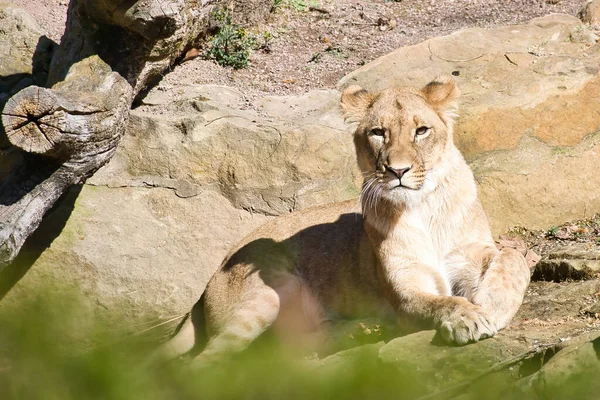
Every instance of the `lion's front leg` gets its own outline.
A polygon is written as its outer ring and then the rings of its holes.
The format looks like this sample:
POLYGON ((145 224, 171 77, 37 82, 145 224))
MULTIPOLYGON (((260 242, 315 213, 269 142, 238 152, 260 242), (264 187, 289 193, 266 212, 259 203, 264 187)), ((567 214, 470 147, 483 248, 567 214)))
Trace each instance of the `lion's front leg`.
POLYGON ((517 251, 511 248, 505 248, 499 251, 492 243, 473 243, 459 249, 448 256, 446 260, 446 264, 453 288, 453 294, 463 296, 474 304, 480 306, 499 330, 507 326, 518 310, 523 300, 530 278, 530 270, 524 257, 517 251))
POLYGON ((523 255, 513 248, 504 248, 495 255, 483 269, 481 280, 474 291, 471 301, 475 304, 480 305, 492 319, 499 331, 508 325, 517 312, 523 301, 530 279, 530 269, 523 255))
POLYGON ((408 316, 414 320, 427 323, 437 329, 443 339, 447 342, 462 345, 482 339, 493 336, 497 330, 490 317, 481 306, 469 302, 465 297, 451 296, 444 279, 436 269, 424 264, 415 263, 387 270, 384 274, 384 289, 393 306, 401 316, 408 316))

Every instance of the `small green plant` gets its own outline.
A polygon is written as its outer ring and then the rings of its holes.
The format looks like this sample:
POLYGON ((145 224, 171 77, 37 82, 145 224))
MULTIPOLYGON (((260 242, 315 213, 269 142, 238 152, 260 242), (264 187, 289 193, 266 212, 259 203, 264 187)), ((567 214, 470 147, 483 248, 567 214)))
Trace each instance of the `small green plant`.
POLYGON ((274 0, 273 8, 277 7, 281 5, 286 5, 292 8, 297 11, 302 12, 308 11, 312 7, 318 7, 321 3, 317 0, 274 0))
POLYGON ((309 63, 311 62, 318 63, 321 61, 322 57, 322 53, 318 52, 314 52, 316 53, 313 53, 310 60, 309 59, 309 63))
POLYGON ((335 46, 329 46, 325 51, 332 56, 337 58, 346 59, 348 58, 348 55, 344 53, 343 49, 341 47, 335 46))
POLYGON ((210 38, 210 46, 204 53, 204 58, 214 59, 219 65, 236 69, 245 68, 248 64, 249 60, 250 50, 256 45, 255 39, 252 35, 248 35, 245 29, 234 24, 229 12, 221 10, 213 14, 219 23, 219 29, 217 33, 210 38))
POLYGON ((253 47, 257 50, 261 50, 266 53, 270 53, 271 51, 271 44, 273 37, 273 35, 267 30, 265 30, 265 31, 258 35, 256 37, 254 41, 255 46, 253 47))
POLYGON ((549 237, 555 237, 558 232, 558 228, 555 226, 553 226, 548 230, 546 235, 549 237))

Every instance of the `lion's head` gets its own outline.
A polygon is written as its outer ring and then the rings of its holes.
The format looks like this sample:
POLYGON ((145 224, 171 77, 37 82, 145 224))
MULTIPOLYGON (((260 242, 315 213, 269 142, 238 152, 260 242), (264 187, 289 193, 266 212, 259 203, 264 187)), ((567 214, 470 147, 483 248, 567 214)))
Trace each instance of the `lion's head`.
POLYGON ((461 95, 453 79, 449 77, 438 77, 421 89, 406 87, 394 87, 373 94, 357 86, 348 87, 342 94, 341 105, 346 118, 359 123, 354 135, 358 164, 365 178, 363 189, 363 204, 381 197, 396 202, 410 203, 435 189, 440 173, 443 171, 447 153, 454 148, 452 140, 452 127, 456 109, 456 99, 461 95))

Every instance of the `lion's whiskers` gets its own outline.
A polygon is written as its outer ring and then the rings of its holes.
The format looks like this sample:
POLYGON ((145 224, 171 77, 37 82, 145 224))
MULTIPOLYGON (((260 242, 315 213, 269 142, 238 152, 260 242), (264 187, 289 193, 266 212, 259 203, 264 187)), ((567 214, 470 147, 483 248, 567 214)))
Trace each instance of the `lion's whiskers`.
POLYGON ((381 178, 383 176, 378 172, 373 172, 368 174, 370 178, 366 178, 361 191, 360 198, 363 214, 365 214, 369 209, 374 209, 377 217, 377 212, 376 207, 379 201, 379 198, 383 190, 381 178))

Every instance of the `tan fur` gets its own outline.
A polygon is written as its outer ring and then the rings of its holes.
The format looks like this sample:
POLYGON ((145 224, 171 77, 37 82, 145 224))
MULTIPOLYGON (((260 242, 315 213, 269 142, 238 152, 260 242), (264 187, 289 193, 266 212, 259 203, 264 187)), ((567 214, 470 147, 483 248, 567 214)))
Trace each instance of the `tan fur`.
MULTIPOLYGON (((194 328, 207 338, 206 346, 195 362, 202 364, 243 349, 270 326, 287 336, 321 330, 337 319, 394 315, 437 328, 447 342, 461 345, 492 336, 507 325, 521 304, 531 274, 523 256, 510 249, 498 251, 494 245, 486 217, 479 202, 472 172, 453 143, 452 127, 459 91, 451 78, 441 76, 420 90, 415 88, 392 88, 372 94, 354 85, 342 93, 341 105, 346 117, 359 123, 354 134, 358 164, 365 177, 361 199, 362 213, 355 209, 355 202, 346 202, 303 211, 275 220, 259 229, 235 248, 210 281, 198 306, 203 309, 203 319, 194 328)), ((177 346, 166 344, 166 348, 189 348, 176 339, 177 346)), ((183 333, 191 337, 188 328, 183 333)))

